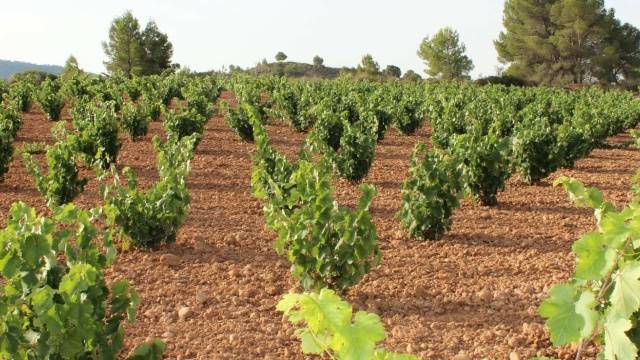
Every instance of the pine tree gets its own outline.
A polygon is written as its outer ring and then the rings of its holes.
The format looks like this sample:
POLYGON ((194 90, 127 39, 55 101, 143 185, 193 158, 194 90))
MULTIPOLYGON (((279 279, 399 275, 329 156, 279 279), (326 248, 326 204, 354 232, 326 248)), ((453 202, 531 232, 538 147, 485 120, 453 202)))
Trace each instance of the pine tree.
POLYGON ((380 75, 380 69, 379 65, 373 58, 371 54, 365 54, 362 58, 361 63, 357 67, 357 73, 363 73, 367 75, 380 75))
POLYGON ((72 54, 66 61, 64 66, 60 74, 60 78, 64 80, 71 78, 76 77, 84 73, 79 67, 77 59, 72 54))
POLYGON ((128 78, 141 74, 143 69, 142 60, 144 56, 144 49, 138 20, 132 15, 131 11, 127 11, 120 17, 118 17, 113 20, 109 30, 109 42, 102 42, 103 49, 108 58, 104 63, 108 71, 112 74, 120 74, 128 78))
POLYGON ((171 58, 173 54, 173 47, 166 34, 160 32, 154 20, 150 20, 141 33, 138 20, 132 15, 131 11, 127 11, 120 17, 115 18, 112 22, 109 32, 109 42, 101 43, 108 58, 104 63, 108 71, 112 74, 120 74, 131 79, 134 76, 159 74, 171 67, 171 58))
POLYGON ((607 16, 603 0, 561 0, 552 5, 550 11, 550 19, 555 25, 557 29, 548 40, 556 47, 559 58, 554 67, 561 73, 560 79, 564 83, 584 83, 586 79, 594 75, 591 60, 602 49, 603 41, 606 37, 611 18, 607 16))
POLYGON ((507 0, 504 5, 504 13, 503 24, 506 31, 500 33, 494 45, 498 53, 499 62, 510 65, 504 74, 540 83, 555 85, 590 82, 617 83, 620 78, 630 79, 638 77, 640 66, 640 31, 629 24, 622 25, 615 17, 614 11, 605 9, 603 0, 507 0))
POLYGON ((498 54, 498 60, 502 63, 511 65, 504 74, 520 77, 537 82, 546 83, 550 82, 556 77, 556 70, 552 67, 560 58, 557 50, 550 40, 551 35, 555 32, 556 26, 551 22, 550 15, 551 6, 558 0, 506 0, 504 6, 503 25, 507 31, 499 34, 499 39, 493 42, 498 54))
POLYGON ((425 71, 429 76, 445 80, 452 80, 468 78, 468 74, 474 67, 472 61, 464 53, 466 50, 464 43, 460 43, 458 32, 448 27, 441 29, 431 38, 427 35, 421 43, 417 54, 425 63, 429 67, 425 71))
POLYGON ((160 32, 155 21, 150 19, 142 33, 142 43, 144 47, 143 68, 143 75, 149 75, 160 74, 166 69, 171 68, 171 58, 173 55, 173 48, 172 43, 168 41, 168 36, 164 33, 160 32))

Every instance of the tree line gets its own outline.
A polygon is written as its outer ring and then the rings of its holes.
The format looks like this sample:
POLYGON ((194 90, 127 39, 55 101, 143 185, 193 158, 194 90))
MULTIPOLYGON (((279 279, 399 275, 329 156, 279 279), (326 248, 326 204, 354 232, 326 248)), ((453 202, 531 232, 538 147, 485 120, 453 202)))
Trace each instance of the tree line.
MULTIPOLYGON (((636 84, 640 82, 640 30, 628 23, 623 23, 615 17, 615 10, 605 8, 604 0, 505 0, 503 15, 504 30, 494 42, 500 64, 498 75, 529 83, 553 85, 596 83, 617 85, 621 83, 636 84)), ((159 31, 156 21, 150 20, 141 32, 138 20, 128 11, 114 19, 109 30, 109 40, 102 43, 107 59, 104 63, 109 73, 129 77, 158 74, 172 67, 173 47, 166 34, 159 31)), ((417 53, 427 67, 424 71, 429 78, 446 81, 470 80, 469 72, 474 68, 473 62, 466 54, 465 44, 460 41, 458 31, 446 26, 431 37, 427 35, 419 45, 417 53)), ((341 73, 354 74, 365 77, 400 78, 402 73, 399 67, 390 64, 383 71, 370 54, 365 54, 357 68, 343 68, 341 73)), ((287 56, 279 51, 276 55, 276 70, 282 68, 287 56)), ((322 68, 324 60, 317 55, 313 60, 314 67, 322 68)), ((402 78, 420 79, 419 75, 410 70, 402 78)), ((230 65, 230 72, 241 68, 230 65)), ((267 65, 265 58, 261 65, 267 65)))

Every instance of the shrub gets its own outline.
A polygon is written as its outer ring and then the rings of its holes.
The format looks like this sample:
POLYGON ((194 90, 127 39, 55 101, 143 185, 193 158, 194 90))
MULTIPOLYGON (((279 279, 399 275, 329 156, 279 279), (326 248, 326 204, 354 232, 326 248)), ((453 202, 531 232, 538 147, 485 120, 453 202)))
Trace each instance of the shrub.
POLYGON ((118 129, 119 119, 113 108, 113 102, 109 103, 96 104, 90 103, 79 104, 71 112, 73 119, 73 125, 78 145, 78 150, 84 154, 85 163, 92 164, 96 161, 99 161, 103 169, 109 168, 110 164, 115 163, 122 144, 118 138, 118 129))
POLYGON ((16 137, 18 132, 21 128, 23 124, 22 114, 17 103, 9 103, 3 110, 3 105, 4 104, 0 103, 0 129, 2 133, 7 133, 12 140, 16 137))
POLYGON ((253 132, 253 127, 251 124, 251 119, 254 118, 254 121, 262 122, 258 109, 247 103, 240 103, 235 110, 229 106, 227 102, 221 101, 220 108, 226 121, 226 125, 233 131, 240 140, 245 141, 253 141, 254 137, 253 132))
POLYGON ((264 211, 268 229, 277 231, 279 236, 273 246, 280 255, 285 253, 293 265, 292 272, 306 290, 312 287, 319 289, 326 286, 345 291, 349 287, 359 282, 371 269, 379 263, 381 256, 377 242, 376 228, 371 219, 369 207, 377 189, 372 185, 362 183, 358 188, 362 193, 357 210, 350 211, 333 200, 334 188, 330 185, 332 169, 326 158, 321 157, 317 164, 310 163, 313 153, 307 153, 304 147, 299 154, 300 160, 293 164, 289 163, 284 156, 270 146, 268 136, 262 124, 254 120, 254 136, 258 150, 255 158, 252 179, 252 192, 254 196, 265 200, 264 211))
POLYGON ((358 188, 362 193, 356 210, 350 211, 333 200, 334 188, 330 185, 331 171, 329 166, 322 157, 317 165, 304 160, 300 160, 289 184, 295 188, 285 200, 286 204, 293 205, 291 212, 284 212, 272 204, 265 204, 265 216, 269 230, 276 230, 279 235, 273 246, 279 254, 286 253, 289 260, 293 265, 292 270, 294 277, 299 278, 301 284, 305 289, 329 287, 344 291, 349 287, 358 283, 373 267, 378 265, 381 257, 377 241, 377 233, 369 212, 369 207, 377 189, 371 184, 361 184, 358 188))
POLYGON ((136 104, 132 102, 126 104, 122 109, 122 114, 121 127, 124 132, 128 134, 132 141, 136 141, 138 138, 147 134, 150 120, 150 117, 147 112, 147 104, 145 101, 141 101, 136 104))
POLYGON ((412 96, 407 94, 407 96, 402 96, 396 104, 393 113, 393 126, 403 135, 411 135, 421 127, 425 121, 424 104, 424 100, 416 96, 412 96))
POLYGON ((407 230, 410 238, 437 240, 447 231, 451 229, 453 210, 459 207, 459 201, 461 190, 460 174, 458 168, 458 162, 444 156, 436 150, 428 152, 424 143, 420 142, 414 147, 411 160, 410 178, 405 180, 401 186, 401 210, 396 213, 396 217, 400 217, 402 226, 407 230))
MULTIPOLYGON (((36 160, 28 153, 23 153, 24 160, 30 174, 34 177, 36 187, 45 200, 49 207, 53 207, 69 203, 74 200, 83 190, 89 179, 85 178, 79 179, 79 170, 77 164, 77 143, 73 135, 67 135, 66 140, 61 138, 52 146, 48 146, 46 154, 47 166, 47 173, 43 175, 40 163, 36 160)), ((57 126, 52 131, 60 131, 65 128, 57 126)))
POLYGON ((33 104, 35 95, 35 89, 36 87, 34 78, 31 76, 26 76, 20 80, 12 83, 9 90, 9 97, 10 101, 15 102, 18 106, 22 112, 28 112, 33 104))
POLYGON ((131 240, 132 245, 147 248, 155 245, 171 243, 175 241, 178 230, 186 219, 190 206, 191 199, 186 184, 186 178, 191 170, 190 162, 193 157, 193 151, 199 134, 195 134, 183 138, 179 141, 172 137, 164 146, 156 135, 153 139, 154 147, 159 152, 157 167, 161 179, 152 185, 145 193, 137 189, 137 180, 134 173, 128 167, 122 170, 128 181, 127 186, 123 186, 118 176, 114 176, 114 185, 101 187, 101 194, 104 198, 109 219, 118 226, 121 232, 131 240))
POLYGON ((38 103, 43 111, 51 121, 56 121, 60 120, 61 112, 65 104, 64 98, 60 93, 60 86, 58 82, 47 79, 41 84, 40 91, 38 95, 38 103))
MULTIPOLYGON (((122 322, 126 319, 130 323, 135 322, 135 306, 140 305, 140 299, 127 280, 117 281, 110 286, 105 282, 103 269, 113 262, 116 253, 112 239, 113 230, 100 231, 92 225, 92 220, 100 213, 100 209, 84 210, 71 204, 55 209, 52 218, 37 217, 35 210, 21 202, 12 204, 5 230, 0 231, 0 271, 3 285, 0 305, 3 328, 0 352, 0 357, 6 359, 115 359, 122 348, 125 332, 122 322), (103 239, 104 253, 95 242, 98 235, 103 239)), ((143 344, 129 360, 159 359, 164 351, 164 344, 156 339, 153 345, 143 344)))
POLYGON ((302 350, 306 354, 321 354, 325 353, 332 359, 393 360, 418 360, 418 356, 390 353, 383 349, 376 349, 376 344, 386 338, 383 325, 376 314, 359 311, 354 315, 352 307, 346 301, 342 301, 332 290, 322 289, 317 293, 290 293, 284 296, 275 308, 279 311, 283 311, 293 325, 304 322, 308 325, 297 330, 296 335, 300 337, 302 350))
POLYGON ((5 178, 5 174, 8 172, 11 162, 12 164, 14 150, 13 143, 13 139, 8 132, 3 131, 3 129, 0 129, 0 183, 4 182, 5 178))
POLYGON ((512 137, 512 162, 516 168, 521 178, 530 184, 537 184, 543 179, 547 177, 561 166, 564 158, 564 150, 559 146, 557 133, 546 119, 533 119, 529 118, 517 124, 512 137))
POLYGON ((199 141, 199 140, 204 132, 204 128, 208 120, 208 119, 203 116, 194 108, 188 109, 183 107, 180 114, 173 110, 169 111, 165 113, 164 126, 168 137, 172 137, 178 140, 182 139, 184 137, 194 134, 198 134, 200 135, 196 141, 196 147, 199 141))
POLYGON ((472 196, 475 202, 479 202, 485 206, 492 206, 497 204, 497 193, 504 189, 505 183, 510 177, 512 173, 511 162, 511 138, 501 138, 492 131, 486 135, 478 134, 476 130, 469 133, 457 136, 453 139, 451 150, 454 157, 460 159, 461 163, 462 179, 464 179, 463 187, 466 194, 472 196))
POLYGON ((322 151, 332 164, 339 176, 351 182, 359 182, 366 176, 373 163, 377 141, 377 135, 376 131, 371 131, 377 127, 377 123, 373 120, 363 119, 354 124, 348 122, 343 120, 339 149, 336 151, 332 148, 328 146, 321 146, 322 151))

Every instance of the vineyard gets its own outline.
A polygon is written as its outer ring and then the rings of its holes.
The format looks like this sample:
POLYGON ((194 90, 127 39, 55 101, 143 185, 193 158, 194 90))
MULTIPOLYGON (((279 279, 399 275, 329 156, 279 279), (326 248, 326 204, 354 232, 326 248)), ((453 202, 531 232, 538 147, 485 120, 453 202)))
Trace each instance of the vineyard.
POLYGON ((640 106, 631 93, 586 89, 570 92, 554 88, 512 88, 497 86, 396 84, 346 81, 292 82, 279 78, 198 78, 175 74, 134 78, 48 80, 38 85, 28 77, 0 90, 3 100, 0 110, 0 266, 4 285, 0 302, 5 326, 0 331, 0 358, 107 359, 299 359, 329 356, 339 359, 463 359, 595 358, 601 350, 607 359, 637 358, 640 274, 635 251, 640 245, 636 175, 640 158, 638 132, 640 106))

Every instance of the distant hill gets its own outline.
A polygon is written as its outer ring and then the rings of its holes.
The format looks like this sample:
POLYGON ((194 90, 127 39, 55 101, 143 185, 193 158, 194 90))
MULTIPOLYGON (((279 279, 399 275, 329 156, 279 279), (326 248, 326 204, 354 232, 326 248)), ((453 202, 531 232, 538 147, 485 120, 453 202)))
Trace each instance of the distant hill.
MULTIPOLYGON (((260 63, 255 66, 256 67, 244 69, 231 65, 228 71, 232 74, 243 73, 248 75, 257 76, 265 75, 268 76, 286 76, 290 78, 309 78, 332 79, 339 77, 342 69, 323 66, 315 66, 311 64, 292 62, 278 62, 276 63, 260 63)), ((201 75, 207 75, 213 72, 208 72, 198 73, 201 75)), ((350 69, 354 72, 355 72, 355 69, 350 69)))
POLYGON ((48 72, 55 74, 59 74, 64 67, 55 65, 42 65, 25 62, 18 61, 2 60, 0 58, 0 79, 9 79, 13 74, 27 70, 36 70, 48 72))

